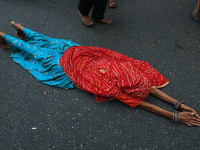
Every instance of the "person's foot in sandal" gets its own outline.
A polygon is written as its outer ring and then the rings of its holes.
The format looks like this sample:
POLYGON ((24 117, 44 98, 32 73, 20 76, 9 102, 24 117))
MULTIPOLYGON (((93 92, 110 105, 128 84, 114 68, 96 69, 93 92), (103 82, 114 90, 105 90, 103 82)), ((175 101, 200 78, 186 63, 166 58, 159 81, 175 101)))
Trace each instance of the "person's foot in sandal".
POLYGON ((91 19, 90 20, 89 16, 86 16, 82 15, 80 11, 78 9, 79 16, 81 17, 81 21, 87 26, 91 26, 93 23, 91 19))
POLYGON ((4 38, 5 33, 1 31, 0 32, 0 48, 3 49, 9 49, 9 47, 7 43, 4 38))
POLYGON ((192 14, 192 16, 195 21, 199 21, 200 19, 200 4, 199 0, 194 0, 194 8, 192 14))
POLYGON ((117 5, 115 1, 116 0, 110 0, 108 1, 109 5, 110 8, 114 8, 118 6, 117 5))
POLYGON ((100 20, 91 19, 95 22, 99 22, 107 24, 111 24, 112 22, 112 20, 107 18, 104 18, 100 20))
POLYGON ((24 27, 18 23, 17 23, 13 21, 11 21, 10 25, 16 29, 17 33, 16 34, 18 38, 22 40, 23 39, 25 39, 25 36, 23 32, 24 27))

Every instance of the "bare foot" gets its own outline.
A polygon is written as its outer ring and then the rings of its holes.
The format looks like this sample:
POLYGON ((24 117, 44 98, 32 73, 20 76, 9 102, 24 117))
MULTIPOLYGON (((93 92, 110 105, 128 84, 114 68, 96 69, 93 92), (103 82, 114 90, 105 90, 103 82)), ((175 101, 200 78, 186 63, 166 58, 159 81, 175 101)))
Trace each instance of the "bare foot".
POLYGON ((94 22, 99 22, 107 24, 111 24, 112 22, 112 20, 107 18, 102 18, 104 19, 98 20, 93 19, 94 22))
POLYGON ((88 17, 90 16, 86 16, 82 15, 80 11, 78 9, 78 12, 80 16, 82 21, 85 25, 90 26, 93 24, 92 20, 88 17))
POLYGON ((10 48, 6 42, 4 38, 5 33, 0 31, 0 48, 5 49, 9 49, 10 48))
POLYGON ((115 8, 117 5, 115 1, 116 0, 109 0, 109 7, 111 8, 115 8))
POLYGON ((5 33, 1 31, 0 32, 0 38, 4 38, 5 33))
POLYGON ((17 23, 13 21, 11 21, 10 25, 16 29, 17 31, 16 35, 17 35, 18 38, 22 40, 25 39, 25 36, 23 32, 24 27, 18 23, 17 23))

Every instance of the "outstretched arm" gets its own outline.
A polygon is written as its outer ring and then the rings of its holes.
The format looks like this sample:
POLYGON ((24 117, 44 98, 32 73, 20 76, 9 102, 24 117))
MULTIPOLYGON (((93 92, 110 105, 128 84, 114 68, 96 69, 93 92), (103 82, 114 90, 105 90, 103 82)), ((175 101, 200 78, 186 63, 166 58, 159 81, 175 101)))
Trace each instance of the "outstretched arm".
POLYGON ((145 101, 141 101, 139 105, 137 106, 139 107, 146 110, 150 111, 154 113, 165 117, 172 120, 173 118, 173 113, 166 110, 155 105, 149 103, 145 101))
MULTIPOLYGON (((157 106, 144 101, 141 101, 139 105, 137 106, 143 109, 147 110, 159 115, 163 116, 172 120, 173 120, 173 113, 166 110, 157 106)), ((196 114, 193 112, 180 112, 180 122, 189 126, 200 126, 200 119, 194 116, 196 114)))
MULTIPOLYGON (((151 90, 151 94, 157 97, 162 100, 172 104, 174 105, 177 101, 177 100, 171 97, 165 93, 160 90, 156 88, 152 88, 151 90)), ((181 110, 184 111, 188 112, 192 112, 196 115, 193 115, 199 119, 200 119, 200 117, 194 109, 184 104, 181 104, 180 107, 181 110)))
MULTIPOLYGON (((141 108, 154 113, 158 115, 160 115, 167 118, 172 120, 176 122, 178 121, 189 126, 200 126, 200 118, 196 117, 194 112, 189 111, 181 112, 179 114, 171 112, 168 111, 155 105, 149 103, 145 101, 139 101, 139 105, 137 102, 136 104, 136 100, 135 100, 127 94, 122 92, 122 93, 119 94, 117 98, 118 99, 128 105, 132 107, 132 108, 137 104, 137 106, 141 108)), ((156 90, 152 90, 151 92, 160 98, 163 99, 168 102, 173 104, 177 101, 176 100, 168 96, 168 95, 161 91, 157 89, 156 90)))
POLYGON ((175 104, 177 100, 171 97, 165 93, 160 90, 156 88, 152 88, 150 93, 155 96, 162 100, 172 104, 174 105, 175 104))

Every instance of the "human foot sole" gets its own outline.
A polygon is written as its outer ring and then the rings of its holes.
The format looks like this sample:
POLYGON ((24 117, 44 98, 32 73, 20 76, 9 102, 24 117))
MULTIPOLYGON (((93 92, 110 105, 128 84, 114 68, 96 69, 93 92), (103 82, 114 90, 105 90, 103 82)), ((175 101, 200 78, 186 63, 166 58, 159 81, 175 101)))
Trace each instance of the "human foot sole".
POLYGON ((5 33, 0 31, 0 48, 5 49, 9 49, 10 48, 4 38, 5 33))

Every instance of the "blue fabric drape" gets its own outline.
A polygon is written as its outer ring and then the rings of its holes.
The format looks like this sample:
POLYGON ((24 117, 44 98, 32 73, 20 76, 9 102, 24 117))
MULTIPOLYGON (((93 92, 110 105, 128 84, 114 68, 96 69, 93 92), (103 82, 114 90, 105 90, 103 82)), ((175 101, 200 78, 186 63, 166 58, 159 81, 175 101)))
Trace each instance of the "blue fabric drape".
POLYGON ((27 42, 21 40, 17 38, 9 36, 10 35, 5 35, 4 38, 10 47, 12 49, 17 51, 13 53, 12 53, 10 57, 14 60, 13 61, 19 64, 24 68, 30 72, 37 80, 48 85, 49 85, 66 89, 73 88, 75 86, 67 76, 64 72, 60 64, 60 58, 66 49, 67 50, 69 47, 74 46, 79 46, 79 44, 77 44, 69 40, 63 39, 57 39, 51 38, 26 28, 24 28, 23 32, 24 32, 27 42))

